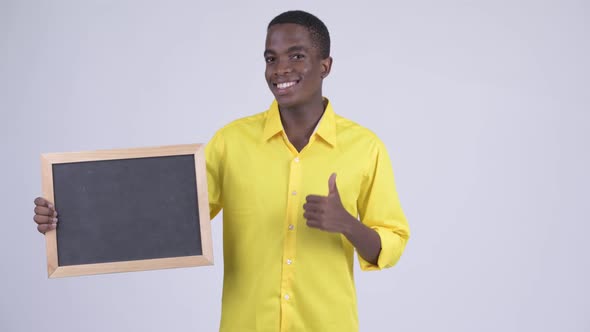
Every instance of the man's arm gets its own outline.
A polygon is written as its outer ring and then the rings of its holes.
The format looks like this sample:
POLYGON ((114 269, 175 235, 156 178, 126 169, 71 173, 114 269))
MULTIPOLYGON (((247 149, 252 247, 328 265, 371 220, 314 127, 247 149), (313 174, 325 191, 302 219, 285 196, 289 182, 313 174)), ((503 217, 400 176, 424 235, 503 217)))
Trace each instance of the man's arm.
POLYGON ((372 148, 373 156, 370 160, 367 171, 362 183, 357 205, 361 222, 347 212, 342 204, 336 183, 336 175, 332 174, 329 180, 329 192, 328 196, 309 195, 304 206, 304 216, 307 220, 307 225, 329 232, 335 232, 343 234, 358 251, 361 270, 376 270, 393 266, 399 259, 405 248, 409 235, 409 228, 398 198, 395 186, 392 167, 386 150, 381 141, 376 140, 372 148))
POLYGON ((329 192, 328 196, 309 195, 306 199, 304 216, 307 220, 307 225, 319 229, 330 232, 342 233, 351 243, 354 246, 361 257, 372 264, 376 265, 381 249, 381 240, 378 233, 374 230, 364 225, 346 211, 342 204, 336 183, 336 174, 332 174, 329 179, 328 183, 329 187, 329 192))
POLYGON ((223 163, 224 147, 225 149, 223 137, 220 130, 214 136, 207 144, 205 150, 205 154, 207 174, 208 195, 210 215, 211 221, 220 212, 223 207, 223 200, 222 189, 223 183, 221 166, 223 163))

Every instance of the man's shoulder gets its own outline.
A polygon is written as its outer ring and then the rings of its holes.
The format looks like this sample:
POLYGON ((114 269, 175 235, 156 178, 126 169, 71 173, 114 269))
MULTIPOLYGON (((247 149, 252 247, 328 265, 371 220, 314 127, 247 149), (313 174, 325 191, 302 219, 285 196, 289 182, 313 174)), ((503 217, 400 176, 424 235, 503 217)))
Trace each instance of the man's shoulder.
POLYGON ((266 119, 267 111, 263 111, 255 114, 236 119, 227 124, 219 130, 226 132, 230 132, 237 131, 242 129, 246 129, 249 127, 259 127, 264 125, 266 119))
POLYGON ((261 133, 264 127, 267 115, 267 111, 259 112, 259 113, 239 118, 230 122, 221 128, 217 131, 216 136, 222 136, 226 139, 237 138, 242 137, 245 135, 252 134, 261 133))
POLYGON ((356 141, 361 141, 364 143, 383 144, 377 134, 370 129, 352 120, 337 114, 335 114, 336 131, 340 139, 348 139, 356 141))

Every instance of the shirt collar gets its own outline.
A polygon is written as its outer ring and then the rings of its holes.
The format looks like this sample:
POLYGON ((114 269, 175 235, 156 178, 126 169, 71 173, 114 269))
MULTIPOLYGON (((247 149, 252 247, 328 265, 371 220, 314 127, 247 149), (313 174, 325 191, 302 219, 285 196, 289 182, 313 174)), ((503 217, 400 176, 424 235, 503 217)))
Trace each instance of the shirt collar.
MULTIPOLYGON (((316 134, 333 147, 336 145, 336 121, 335 114, 332 108, 330 101, 326 99, 328 102, 325 110, 314 132, 316 134)), ((263 133, 263 140, 266 141, 273 137, 277 134, 284 131, 280 117, 278 103, 275 99, 267 111, 266 121, 263 133)))

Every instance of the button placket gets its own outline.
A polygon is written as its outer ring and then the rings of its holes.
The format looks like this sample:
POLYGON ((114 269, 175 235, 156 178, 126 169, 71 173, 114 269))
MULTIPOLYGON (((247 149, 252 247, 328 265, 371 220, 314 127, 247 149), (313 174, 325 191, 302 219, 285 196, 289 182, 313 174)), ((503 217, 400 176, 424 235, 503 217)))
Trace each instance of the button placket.
POLYGON ((287 208, 286 219, 286 229, 283 252, 283 265, 281 281, 282 306, 287 306, 283 308, 281 316, 282 326, 288 326, 287 322, 290 318, 289 309, 290 303, 293 298, 292 289, 295 270, 296 246, 296 227, 297 219, 300 213, 300 206, 301 166, 302 162, 299 155, 295 155, 291 161, 290 166, 288 186, 287 208))

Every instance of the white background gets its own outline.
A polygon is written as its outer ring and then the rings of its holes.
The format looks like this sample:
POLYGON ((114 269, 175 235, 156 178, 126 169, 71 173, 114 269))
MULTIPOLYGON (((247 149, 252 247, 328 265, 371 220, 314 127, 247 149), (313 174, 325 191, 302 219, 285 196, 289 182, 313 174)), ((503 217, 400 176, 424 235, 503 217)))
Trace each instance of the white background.
POLYGON ((213 221, 215 266, 50 280, 46 277, 45 242, 32 223, 33 199, 40 194, 40 153, 206 142, 218 128, 234 119, 265 110, 272 100, 263 78, 263 50, 267 22, 286 9, 305 9, 319 16, 331 30, 334 67, 324 83, 324 94, 331 99, 336 112, 373 130, 383 139, 392 157, 399 194, 413 233, 406 251, 397 267, 379 272, 356 273, 361 331, 590 331, 590 279, 588 198, 590 159, 590 5, 588 1, 408 1, 359 2, 206 1, 0 1, 0 196, 3 224, 0 241, 0 331, 214 331, 218 329, 223 268, 221 217, 213 221))

